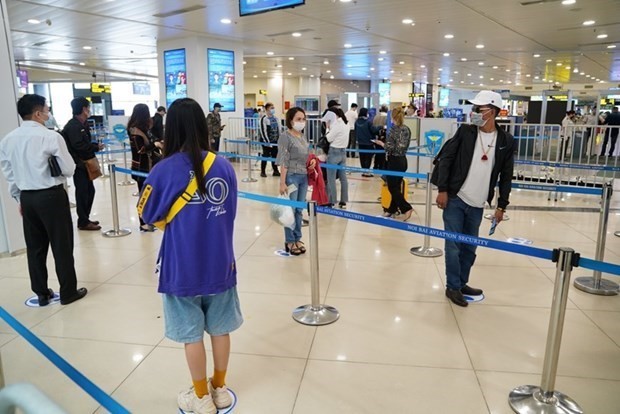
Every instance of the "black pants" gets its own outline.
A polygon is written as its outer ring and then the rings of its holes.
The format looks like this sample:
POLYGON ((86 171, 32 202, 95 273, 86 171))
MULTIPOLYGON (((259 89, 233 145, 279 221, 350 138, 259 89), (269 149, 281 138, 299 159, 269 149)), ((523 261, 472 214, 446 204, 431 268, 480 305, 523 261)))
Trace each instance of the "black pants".
MULTIPOLYGON (((370 169, 374 153, 368 153, 360 152, 360 162, 361 168, 370 169)), ((371 144, 358 144, 360 150, 373 150, 375 145, 371 144)))
MULTIPOLYGON (((353 150, 357 149, 357 144, 356 140, 355 131, 354 130, 350 130, 349 137, 348 149, 353 150)), ((353 151, 347 151, 346 156, 352 158, 357 158, 357 153, 353 151)))
POLYGON ((218 136, 219 137, 214 137, 213 142, 210 143, 210 149, 215 152, 219 152, 220 141, 220 137, 218 136))
POLYGON ((73 177, 75 188, 76 207, 78 218, 78 227, 83 227, 89 224, 89 218, 94 200, 95 194, 95 188, 93 182, 89 179, 88 174, 84 166, 77 166, 73 177))
MULTIPOLYGON (((388 189, 391 195, 391 203, 387 212, 392 214, 399 211, 403 214, 412 209, 412 206, 405 200, 402 187, 403 185, 403 178, 396 176, 387 176, 387 183, 388 189)), ((408 166, 406 156, 389 156, 387 163, 387 170, 394 171, 405 172, 408 166)), ((403 191, 407 191, 406 187, 403 191)))
POLYGON ((26 191, 21 192, 20 200, 23 218, 23 228, 27 250, 27 259, 32 291, 36 294, 42 296, 48 294, 48 274, 46 264, 48 249, 51 244, 56 273, 60 284, 60 298, 68 298, 74 295, 77 289, 77 281, 74 263, 73 251, 74 243, 71 213, 67 194, 63 186, 59 185, 46 190, 26 191))
POLYGON ((618 137, 619 129, 620 127, 615 127, 613 128, 607 128, 605 134, 604 141, 601 153, 601 156, 605 156, 606 148, 611 134, 611 145, 609 153, 609 156, 613 156, 618 137))
MULTIPOLYGON (((263 146, 263 151, 262 155, 263 157, 272 158, 277 158, 278 151, 278 147, 274 146, 275 147, 263 146)), ((267 162, 268 161, 261 161, 261 173, 265 173, 267 162)), ((271 162, 272 168, 274 173, 278 172, 278 168, 275 162, 271 162)))

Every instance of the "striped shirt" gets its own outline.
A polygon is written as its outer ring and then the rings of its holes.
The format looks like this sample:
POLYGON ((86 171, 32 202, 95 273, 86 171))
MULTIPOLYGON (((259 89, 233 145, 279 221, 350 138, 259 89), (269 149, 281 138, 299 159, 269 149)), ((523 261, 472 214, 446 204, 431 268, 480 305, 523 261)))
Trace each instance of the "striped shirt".
POLYGON ((288 172, 294 174, 307 174, 306 162, 308 158, 309 152, 308 144, 303 135, 299 138, 294 136, 286 129, 280 136, 278 143, 277 165, 287 168, 288 172))

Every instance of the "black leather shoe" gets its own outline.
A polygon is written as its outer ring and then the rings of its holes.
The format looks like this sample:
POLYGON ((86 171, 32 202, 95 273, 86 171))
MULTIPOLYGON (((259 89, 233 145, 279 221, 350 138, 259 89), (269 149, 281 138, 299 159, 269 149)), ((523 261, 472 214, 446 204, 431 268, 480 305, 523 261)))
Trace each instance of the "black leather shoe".
POLYGON ((481 289, 474 288, 467 285, 466 285, 460 290, 463 295, 474 296, 479 296, 483 294, 483 290, 481 289))
POLYGON ((274 177, 278 177, 281 176, 280 172, 278 171, 274 171, 273 174, 274 177))
POLYGON ((67 305, 81 299, 87 295, 87 289, 85 288, 79 288, 74 295, 67 299, 62 299, 61 297, 61 304, 63 305, 67 305))
POLYGON ((38 296, 38 300, 39 306, 46 306, 48 305, 50 300, 53 298, 54 294, 53 290, 48 288, 49 292, 47 295, 38 296))
POLYGON ((467 307, 468 303, 461 292, 462 291, 450 289, 447 288, 445 292, 446 297, 450 299, 450 301, 459 306, 463 307, 467 307))
POLYGON ((91 221, 89 222, 95 225, 99 225, 101 223, 98 221, 91 221))
POLYGON ((261 172, 260 175, 262 177, 267 177, 266 173, 265 172, 261 172))

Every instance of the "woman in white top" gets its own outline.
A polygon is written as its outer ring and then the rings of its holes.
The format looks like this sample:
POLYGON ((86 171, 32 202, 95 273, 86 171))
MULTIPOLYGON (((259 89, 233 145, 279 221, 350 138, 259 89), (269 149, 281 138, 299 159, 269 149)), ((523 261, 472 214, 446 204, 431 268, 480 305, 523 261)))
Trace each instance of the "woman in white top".
POLYGON ((559 158, 560 160, 564 160, 566 150, 569 146, 571 136, 574 134, 574 129, 575 121, 574 123, 575 115, 575 110, 568 110, 565 117, 562 121, 561 136, 561 142, 559 158))
MULTIPOLYGON (((329 111, 333 112, 337 116, 330 119, 328 123, 328 130, 326 137, 330 145, 326 163, 346 167, 346 150, 349 140, 349 128, 345 114, 340 108, 331 108, 329 111)), ((330 208, 336 203, 337 196, 336 183, 336 178, 340 179, 341 187, 341 194, 339 206, 344 209, 348 200, 348 183, 345 171, 340 169, 327 168, 327 188, 330 208)))

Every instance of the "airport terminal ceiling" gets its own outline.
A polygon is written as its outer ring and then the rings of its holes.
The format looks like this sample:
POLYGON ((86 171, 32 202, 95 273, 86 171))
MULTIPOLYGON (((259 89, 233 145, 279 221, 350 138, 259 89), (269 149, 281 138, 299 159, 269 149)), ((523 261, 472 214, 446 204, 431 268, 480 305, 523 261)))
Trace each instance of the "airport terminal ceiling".
POLYGON ((351 1, 329 0, 307 0, 305 5, 256 15, 239 17, 239 0, 166 1, 141 0, 88 2, 73 0, 7 0, 15 57, 20 66, 58 72, 107 74, 109 79, 149 79, 157 76, 157 41, 196 36, 239 41, 244 45, 244 77, 303 76, 321 76, 325 79, 364 79, 424 82, 455 86, 473 86, 523 85, 608 82, 611 88, 620 82, 620 0, 361 0, 351 1))

